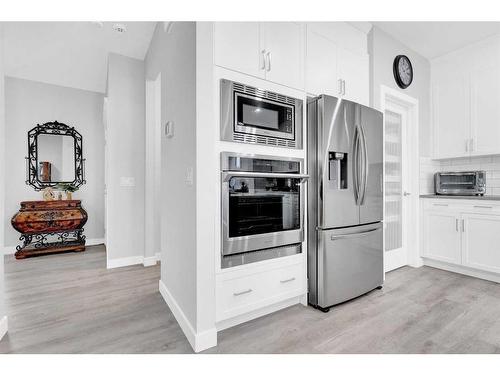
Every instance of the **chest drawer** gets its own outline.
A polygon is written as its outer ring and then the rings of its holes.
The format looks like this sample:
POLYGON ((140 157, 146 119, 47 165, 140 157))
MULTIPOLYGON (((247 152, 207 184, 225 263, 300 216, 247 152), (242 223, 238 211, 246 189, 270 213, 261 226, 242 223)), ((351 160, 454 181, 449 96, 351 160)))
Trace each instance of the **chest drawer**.
POLYGON ((289 266, 261 272, 245 276, 224 279, 218 278, 217 283, 216 297, 217 301, 217 321, 221 321, 233 317, 264 307, 283 300, 306 293, 305 284, 304 264, 300 263, 289 266))

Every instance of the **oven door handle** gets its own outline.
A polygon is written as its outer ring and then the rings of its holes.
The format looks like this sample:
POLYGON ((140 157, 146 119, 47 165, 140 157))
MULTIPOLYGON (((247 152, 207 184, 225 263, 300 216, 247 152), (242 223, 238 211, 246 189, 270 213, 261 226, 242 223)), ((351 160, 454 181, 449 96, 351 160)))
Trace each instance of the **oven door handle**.
POLYGON ((280 173, 251 172, 234 171, 236 172, 222 172, 222 176, 223 182, 227 182, 233 177, 239 177, 260 178, 258 177, 265 178, 287 178, 300 179, 302 182, 309 179, 309 175, 305 174, 280 173))

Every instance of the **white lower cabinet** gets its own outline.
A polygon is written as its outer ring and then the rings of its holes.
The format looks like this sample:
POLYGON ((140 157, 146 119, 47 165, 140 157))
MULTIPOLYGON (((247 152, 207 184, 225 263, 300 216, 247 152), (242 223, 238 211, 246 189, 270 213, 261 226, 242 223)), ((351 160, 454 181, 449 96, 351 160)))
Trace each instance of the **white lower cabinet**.
POLYGON ((430 199, 423 203, 422 213, 423 225, 423 242, 422 256, 429 259, 470 268, 477 270, 491 272, 500 274, 500 201, 486 204, 482 202, 467 201, 441 200, 430 199))
POLYGON ((430 258, 456 264, 461 264, 460 238, 459 231, 459 218, 456 213, 443 211, 432 211, 425 212, 424 223, 424 236, 425 240, 424 247, 424 255, 430 258))
POLYGON ((245 272, 231 271, 217 275, 216 280, 216 320, 219 322, 245 314, 291 298, 300 296, 306 293, 306 279, 304 271, 304 264, 302 261, 295 264, 284 266, 264 267, 260 267, 256 270, 250 270, 245 272))
POLYGON ((500 215, 470 214, 463 214, 462 219, 464 230, 462 236, 462 265, 471 267, 487 271, 500 273, 500 215))

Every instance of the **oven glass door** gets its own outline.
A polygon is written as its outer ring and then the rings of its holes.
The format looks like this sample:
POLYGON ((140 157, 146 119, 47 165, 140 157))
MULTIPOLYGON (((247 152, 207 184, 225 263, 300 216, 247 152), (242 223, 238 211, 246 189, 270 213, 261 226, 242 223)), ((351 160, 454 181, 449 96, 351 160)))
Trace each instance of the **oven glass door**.
POLYGON ((225 216, 225 242, 223 248, 223 254, 231 254, 293 244, 302 241, 301 204, 301 179, 290 177, 271 178, 263 177, 238 177, 229 178, 227 185, 225 216))
POLYGON ((294 118, 294 106, 244 94, 235 91, 235 131, 245 133, 269 136, 287 139, 295 139, 294 118))

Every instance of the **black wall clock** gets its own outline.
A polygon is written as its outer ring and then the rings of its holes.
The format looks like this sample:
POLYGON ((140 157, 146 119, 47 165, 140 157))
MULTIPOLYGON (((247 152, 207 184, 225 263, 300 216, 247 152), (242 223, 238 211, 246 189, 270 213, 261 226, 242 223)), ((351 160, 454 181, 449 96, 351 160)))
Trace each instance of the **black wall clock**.
POLYGON ((400 88, 405 89, 411 85, 413 78, 413 70, 412 65, 408 57, 404 55, 399 55, 395 57, 393 65, 393 73, 397 84, 400 88))

